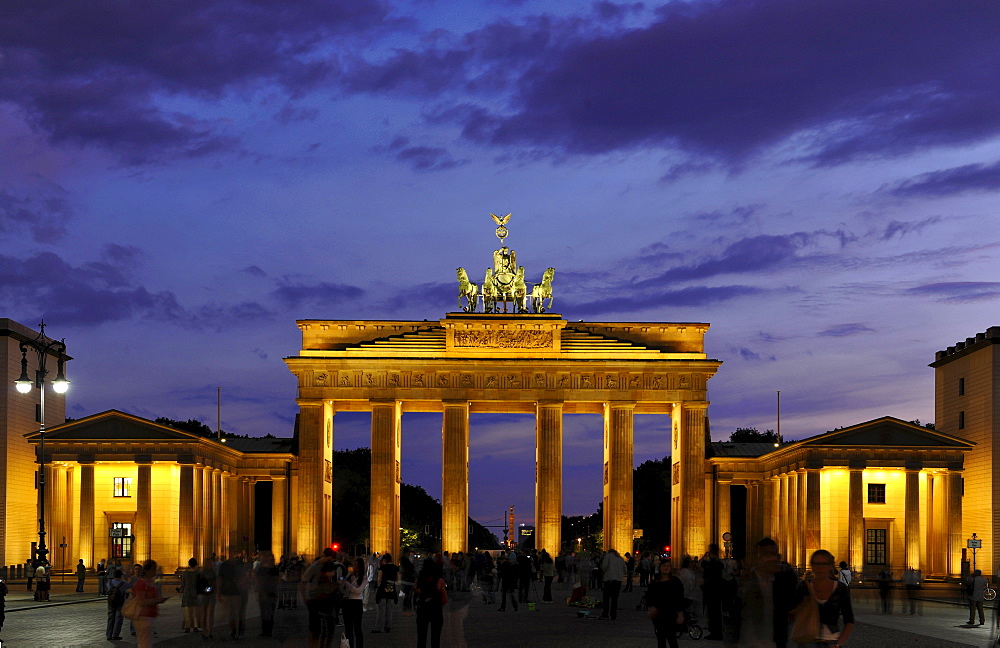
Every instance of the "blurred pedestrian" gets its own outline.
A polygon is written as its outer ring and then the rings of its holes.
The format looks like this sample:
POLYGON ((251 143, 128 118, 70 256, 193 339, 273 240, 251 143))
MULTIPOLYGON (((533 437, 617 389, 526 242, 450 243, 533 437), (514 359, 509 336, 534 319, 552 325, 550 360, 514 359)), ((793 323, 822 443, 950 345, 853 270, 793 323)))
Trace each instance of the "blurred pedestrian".
POLYGON ((179 590, 181 594, 181 604, 183 616, 182 621, 183 633, 198 632, 198 583, 199 573, 197 560, 193 557, 189 559, 187 569, 181 573, 181 578, 179 590))
POLYGON ((201 567, 197 581, 198 626, 201 630, 204 639, 213 639, 215 610, 217 598, 217 573, 211 560, 209 560, 201 567))
POLYGON ((922 615, 923 611, 922 600, 918 597, 921 586, 922 578, 921 571, 910 566, 904 571, 903 578, 903 582, 906 590, 909 607, 908 614, 912 615, 917 614, 922 615))
POLYGON ((140 607, 139 616, 135 622, 138 644, 140 648, 152 648, 154 635, 154 621, 159 613, 158 606, 170 597, 161 597, 154 583, 157 567, 157 563, 153 560, 145 560, 142 565, 142 575, 132 588, 132 594, 138 599, 140 607))
POLYGON ((668 645, 672 648, 678 648, 677 637, 677 627, 684 624, 684 610, 686 606, 683 584, 672 572, 672 564, 670 558, 660 561, 658 578, 649 584, 644 597, 647 607, 648 615, 653 624, 658 648, 664 648, 668 645))
MULTIPOLYGON (((441 570, 437 563, 431 558, 427 558, 424 562, 415 586, 415 598, 417 609, 417 648, 426 648, 428 627, 431 634, 431 648, 440 648, 441 630, 443 626, 443 608, 448 600, 447 593, 441 570)), ((510 566, 516 580, 516 569, 515 565, 510 566)), ((512 594, 514 586, 512 582, 511 589, 512 594)), ((513 609, 517 609, 515 601, 513 609)))
POLYGON ((122 639, 121 634, 123 619, 121 609, 125 602, 129 585, 123 577, 121 569, 113 566, 109 572, 110 578, 107 583, 107 616, 106 639, 110 641, 117 641, 122 639))
POLYGON ((279 572, 274 559, 273 552, 265 551, 259 555, 259 563, 255 570, 256 591, 261 621, 261 637, 271 637, 273 634, 274 620, 280 582, 279 572))
POLYGON ((803 599, 812 598, 819 607, 819 632, 815 639, 815 646, 845 646, 852 633, 855 621, 852 607, 849 587, 839 581, 833 554, 828 551, 821 549, 813 552, 810 558, 810 564, 814 577, 812 582, 802 581, 797 587, 794 602, 795 606, 803 599), (842 629, 839 625, 842 617, 844 624, 842 629))
POLYGON ((363 602, 364 592, 368 584, 366 576, 366 562, 361 558, 357 558, 353 565, 348 566, 348 573, 343 582, 343 588, 344 598, 342 607, 344 628, 344 634, 347 638, 351 648, 363 648, 364 641, 362 620, 364 611, 363 602))
MULTIPOLYGON (((376 602, 377 612, 375 625, 372 631, 373 633, 386 632, 391 632, 391 617, 398 599, 399 579, 399 567, 393 563, 391 554, 385 553, 380 560, 379 577, 376 594, 376 602)), ((464 567, 458 571, 458 579, 464 579, 464 567)))
POLYGON ((626 567, 625 562, 619 553, 614 549, 610 549, 601 560, 600 568, 602 573, 602 590, 603 594, 601 619, 617 619, 618 601, 626 567))

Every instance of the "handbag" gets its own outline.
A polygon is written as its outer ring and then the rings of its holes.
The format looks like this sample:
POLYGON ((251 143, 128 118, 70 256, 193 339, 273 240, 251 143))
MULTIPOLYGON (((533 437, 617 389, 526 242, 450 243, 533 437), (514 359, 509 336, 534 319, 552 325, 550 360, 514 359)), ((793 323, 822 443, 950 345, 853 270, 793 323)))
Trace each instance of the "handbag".
POLYGON ((134 595, 130 595, 128 599, 125 602, 121 609, 121 613, 123 617, 132 621, 136 621, 140 616, 142 607, 138 600, 134 595))
POLYGON ((808 593, 796 607, 793 611, 794 615, 794 623, 789 638, 797 644, 805 644, 814 642, 819 634, 820 621, 819 614, 819 606, 815 599, 812 583, 807 583, 808 593))

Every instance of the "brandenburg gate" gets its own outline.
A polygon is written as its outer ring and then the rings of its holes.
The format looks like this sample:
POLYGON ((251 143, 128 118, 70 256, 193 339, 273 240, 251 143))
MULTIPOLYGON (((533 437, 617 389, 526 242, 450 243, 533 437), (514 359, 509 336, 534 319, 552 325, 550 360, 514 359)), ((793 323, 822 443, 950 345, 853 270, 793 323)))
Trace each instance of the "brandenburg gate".
MULTIPOLYGON (((672 542, 675 554, 703 552, 709 540, 711 514, 707 497, 706 440, 707 383, 721 364, 704 353, 704 336, 709 324, 645 322, 570 322, 545 308, 552 303, 553 268, 546 270, 540 283, 528 291, 523 266, 516 266, 515 253, 504 246, 495 252, 481 291, 459 267, 459 299, 467 299, 463 309, 436 321, 298 320, 303 342, 297 356, 284 359, 298 381, 299 493, 296 538, 299 551, 314 555, 331 542, 332 456, 335 413, 346 411, 371 412, 371 551, 399 553, 401 422, 403 412, 442 412, 442 550, 468 551, 468 459, 471 413, 530 413, 535 415, 536 478, 535 501, 536 547, 556 554, 561 548, 563 414, 582 413, 603 415, 603 498, 605 550, 631 551, 633 542, 633 423, 635 414, 667 415, 671 420, 671 440, 663 440, 672 457, 672 542)), ((506 235, 507 217, 494 217, 501 243, 506 235)))

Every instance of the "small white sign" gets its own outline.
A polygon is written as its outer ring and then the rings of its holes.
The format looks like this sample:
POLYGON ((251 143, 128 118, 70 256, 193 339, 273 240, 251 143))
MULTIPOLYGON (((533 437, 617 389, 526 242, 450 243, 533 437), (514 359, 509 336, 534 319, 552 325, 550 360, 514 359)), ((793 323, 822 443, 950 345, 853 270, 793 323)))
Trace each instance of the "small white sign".
POLYGON ((968 539, 967 542, 967 548, 975 548, 977 549, 982 548, 982 539, 968 539))

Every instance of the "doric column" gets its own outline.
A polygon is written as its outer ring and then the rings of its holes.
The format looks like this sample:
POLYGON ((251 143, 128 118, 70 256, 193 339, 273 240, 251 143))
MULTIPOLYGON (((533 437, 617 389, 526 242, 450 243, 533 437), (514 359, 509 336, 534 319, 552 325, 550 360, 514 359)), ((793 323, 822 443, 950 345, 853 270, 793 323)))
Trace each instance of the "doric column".
POLYGON ((675 423, 674 428, 679 434, 674 449, 679 458, 675 466, 677 485, 672 491, 673 503, 681 508, 677 518, 680 523, 679 534, 672 531, 674 538, 674 555, 700 555, 706 550, 709 524, 705 515, 706 498, 705 485, 705 419, 708 403, 704 401, 685 401, 675 405, 672 411, 675 423))
POLYGON ((774 538, 778 543, 780 555, 787 560, 787 553, 789 548, 788 535, 788 521, 787 517, 788 509, 788 479, 786 474, 782 474, 777 476, 775 485, 776 497, 775 501, 776 505, 771 518, 775 521, 774 538))
POLYGON ((848 518, 848 536, 849 562, 852 570, 860 571, 865 564, 864 551, 864 528, 863 467, 852 465, 849 469, 848 518))
POLYGON ((227 550, 227 536, 222 522, 223 518, 225 503, 225 494, 223 488, 222 471, 219 469, 213 469, 211 474, 212 484, 212 516, 211 514, 213 541, 213 550, 217 556, 228 555, 227 550))
POLYGON ((919 498, 919 479, 921 467, 908 461, 905 467, 905 497, 904 530, 905 568, 923 569, 921 562, 920 511, 919 498))
POLYGON ((203 526, 204 522, 203 507, 204 503, 203 484, 203 471, 201 465, 192 466, 192 512, 193 520, 192 524, 193 540, 193 551, 192 555, 198 560, 199 566, 204 564, 206 557, 204 543, 204 533, 203 526))
POLYGON ((748 535, 746 540, 747 544, 747 554, 753 556, 752 549, 754 544, 764 536, 764 526, 765 522, 762 503, 762 498, 763 482, 754 481, 747 483, 746 487, 747 491, 747 499, 746 503, 748 527, 747 531, 748 535))
POLYGON ((821 549, 821 516, 820 493, 820 482, 821 474, 819 468, 809 468, 807 472, 806 517, 806 530, 805 537, 807 561, 814 551, 821 549))
POLYGON ((796 523, 797 545, 797 564, 806 569, 808 559, 806 551, 805 533, 806 523, 807 479, 807 472, 803 469, 797 469, 797 476, 798 491, 797 502, 797 509, 795 515, 796 523))
POLYGON ((140 562, 151 558, 152 515, 151 494, 152 489, 151 478, 151 462, 147 460, 137 461, 136 506, 136 510, 133 551, 135 562, 140 562))
POLYGON ((189 559, 196 556, 195 550, 194 493, 194 474, 195 470, 193 464, 187 463, 180 464, 179 485, 178 522, 178 564, 182 567, 186 566, 189 559))
POLYGON ((202 514, 201 518, 202 528, 202 541, 204 558, 203 563, 207 562, 217 555, 214 540, 213 512, 215 507, 213 498, 214 492, 214 485, 212 477, 212 468, 208 466, 203 466, 200 471, 202 476, 202 504, 201 508, 202 514))
POLYGON ((774 477, 765 477, 760 486, 761 512, 764 520, 763 537, 774 539, 776 529, 774 523, 774 477))
POLYGON ((244 551, 246 547, 243 542, 239 527, 239 514, 242 504, 240 497, 240 485, 238 476, 227 472, 223 477, 226 483, 225 493, 226 513, 224 527, 227 531, 226 536, 228 540, 227 555, 232 556, 244 551))
POLYGON ((562 493, 562 402, 541 401, 536 404, 536 479, 535 502, 535 545, 538 550, 545 549, 553 557, 558 555, 561 547, 562 493))
POLYGON ((788 546, 784 553, 786 554, 788 562, 794 567, 798 566, 797 561, 797 555, 798 531, 795 519, 798 508, 798 473, 793 471, 788 474, 788 491, 787 526, 787 538, 788 546))
POLYGON ((732 532, 731 525, 732 514, 731 513, 731 474, 717 476, 715 488, 716 510, 716 518, 717 526, 715 535, 717 543, 722 549, 723 545, 722 535, 727 532, 732 532))
MULTIPOLYGON (((81 473, 80 490, 79 533, 77 544, 78 553, 77 558, 83 558, 87 566, 94 564, 93 558, 95 538, 95 501, 94 468, 93 462, 86 462, 80 461, 81 473)), ((53 546, 58 547, 59 542, 54 541, 49 544, 50 550, 53 546)))
MULTIPOLYGON (((614 549, 623 554, 632 550, 633 540, 633 424, 634 402, 610 402, 604 404, 604 550, 614 549)), ((703 498, 700 503, 703 510, 703 498)))
POLYGON ((334 412, 330 402, 319 400, 299 400, 299 435, 298 488, 296 523, 296 550, 308 556, 318 556, 332 540, 332 454, 334 412))
POLYGON ((69 545, 67 529, 68 513, 71 509, 67 494, 66 475, 67 471, 64 467, 54 466, 52 472, 52 479, 46 483, 51 487, 52 515, 49 519, 51 525, 47 542, 51 550, 50 561, 53 565, 57 565, 62 569, 68 569, 69 566, 65 564, 73 554, 66 555, 66 561, 63 560, 64 552, 59 546, 65 540, 69 545))
POLYGON ((451 552, 468 551, 468 458, 469 436, 469 401, 455 401, 449 400, 443 402, 444 409, 442 424, 442 550, 451 552))
POLYGON ((947 571, 949 575, 957 575, 961 573, 961 550, 963 546, 962 526, 963 522, 962 515, 962 508, 963 478, 961 472, 951 471, 948 474, 947 511, 948 528, 947 561, 947 571))
POLYGON ((287 550, 284 545, 287 511, 286 503, 287 495, 287 479, 282 476, 272 476, 272 515, 271 538, 271 550, 278 562, 287 550))
MULTIPOLYGON (((371 552, 390 552, 395 560, 399 553, 400 511, 399 507, 401 444, 401 403, 395 400, 371 402, 371 449, 370 524, 371 552)), ((446 491, 443 483, 442 504, 446 507, 445 495, 446 491)))

